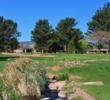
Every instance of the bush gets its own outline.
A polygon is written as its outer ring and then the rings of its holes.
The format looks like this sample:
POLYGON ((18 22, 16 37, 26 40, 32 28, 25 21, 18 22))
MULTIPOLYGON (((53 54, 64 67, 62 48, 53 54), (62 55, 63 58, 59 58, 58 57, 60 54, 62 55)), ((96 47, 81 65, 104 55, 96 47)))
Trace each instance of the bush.
POLYGON ((10 90, 7 95, 8 95, 9 100, 21 100, 21 95, 14 92, 15 91, 10 90))
POLYGON ((61 74, 57 75, 60 76, 56 78, 58 79, 55 80, 59 81, 62 81, 70 79, 69 78, 68 74, 61 74))
POLYGON ((41 91, 43 88, 44 85, 46 81, 45 73, 46 75, 46 70, 45 70, 43 65, 36 61, 34 61, 28 58, 18 58, 20 59, 16 59, 12 62, 9 62, 7 63, 5 69, 4 68, 3 84, 7 87, 8 85, 9 89, 10 89, 14 91, 15 93, 22 94, 22 96, 33 96, 40 97, 41 95, 41 91))

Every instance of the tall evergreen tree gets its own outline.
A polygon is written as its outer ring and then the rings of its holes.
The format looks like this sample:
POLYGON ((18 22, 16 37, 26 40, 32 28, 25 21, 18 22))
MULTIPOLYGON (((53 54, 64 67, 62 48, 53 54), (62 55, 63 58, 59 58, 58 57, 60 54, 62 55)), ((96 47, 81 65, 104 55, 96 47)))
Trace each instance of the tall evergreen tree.
POLYGON ((4 43, 5 39, 4 34, 2 27, 2 24, 4 20, 4 18, 0 16, 0 50, 1 52, 4 48, 4 43))
POLYGON ((71 39, 72 40, 75 42, 76 42, 75 44, 77 44, 77 41, 78 41, 78 40, 83 38, 82 33, 80 30, 81 29, 76 29, 75 26, 79 23, 76 22, 74 18, 65 18, 67 19, 62 19, 58 24, 56 28, 56 31, 58 35, 59 43, 59 44, 64 45, 66 45, 66 51, 68 51, 68 45, 71 39))
POLYGON ((99 8, 93 16, 92 19, 93 20, 87 23, 88 29, 88 34, 91 33, 98 31, 110 31, 110 2, 106 4, 105 4, 103 8, 99 8))
POLYGON ((13 50, 12 45, 11 47, 12 44, 15 50, 18 46, 17 44, 19 43, 17 39, 17 38, 21 36, 21 34, 22 33, 18 32, 17 27, 17 23, 12 20, 9 19, 7 20, 2 17, 0 17, 0 47, 5 48, 3 47, 8 47, 4 49, 9 49, 13 50), (17 41, 16 42, 11 42, 12 41, 13 39, 17 41), (10 46, 10 42, 12 43, 11 44, 10 46))
POLYGON ((31 35, 31 40, 36 42, 37 47, 40 47, 37 49, 42 49, 42 54, 46 48, 47 49, 48 49, 50 45, 50 41, 52 34, 53 30, 51 25, 49 25, 49 23, 47 19, 42 20, 40 19, 37 23, 36 21, 35 28, 31 31, 32 37, 31 35))
POLYGON ((13 37, 14 38, 11 38, 8 44, 9 44, 11 50, 16 50, 14 49, 20 48, 20 45, 17 39, 13 37), (17 45, 14 45, 15 44, 17 45))
POLYGON ((57 51, 62 49, 62 47, 59 42, 59 36, 55 30, 54 30, 52 34, 52 36, 50 40, 51 42, 51 46, 50 44, 49 51, 51 52, 55 52, 56 54, 57 51))

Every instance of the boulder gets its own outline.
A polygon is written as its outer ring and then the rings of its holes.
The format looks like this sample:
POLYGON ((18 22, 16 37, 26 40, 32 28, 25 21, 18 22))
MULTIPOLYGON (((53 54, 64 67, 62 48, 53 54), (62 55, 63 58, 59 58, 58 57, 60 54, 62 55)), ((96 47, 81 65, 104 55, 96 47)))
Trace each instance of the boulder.
POLYGON ((50 90, 54 90, 59 91, 66 86, 66 82, 64 81, 57 81, 59 82, 50 83, 49 88, 50 90))
POLYGON ((68 95, 66 91, 60 91, 58 94, 59 98, 63 99, 67 99, 67 95, 68 95))

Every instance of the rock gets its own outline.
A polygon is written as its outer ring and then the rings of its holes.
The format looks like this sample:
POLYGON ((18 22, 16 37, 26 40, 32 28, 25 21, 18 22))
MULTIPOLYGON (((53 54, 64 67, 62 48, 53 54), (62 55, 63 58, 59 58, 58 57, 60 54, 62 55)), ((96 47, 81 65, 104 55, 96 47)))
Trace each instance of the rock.
POLYGON ((58 94, 59 98, 64 99, 68 98, 67 97, 67 92, 65 91, 60 91, 58 94))
POLYGON ((58 77, 58 75, 49 73, 46 74, 47 78, 52 79, 56 77, 58 77))
POLYGON ((47 97, 45 98, 39 99, 42 100, 49 100, 51 99, 47 97))
POLYGON ((73 88, 73 90, 72 90, 74 93, 70 95, 68 95, 68 100, 71 100, 76 97, 79 96, 83 99, 81 100, 97 100, 94 98, 83 90, 84 89, 78 88, 73 88))
POLYGON ((54 83, 58 81, 50 79, 51 80, 47 80, 49 81, 47 82, 54 83))
POLYGON ((81 79, 83 77, 80 76, 73 75, 69 76, 69 79, 81 79))
POLYGON ((81 85, 103 85, 103 82, 102 81, 98 81, 96 82, 90 82, 78 83, 81 85))
POLYGON ((3 91, 2 96, 3 100, 9 100, 8 96, 5 91, 4 93, 3 91))
POLYGON ((50 90, 55 90, 60 91, 64 86, 65 88, 66 82, 64 81, 57 81, 59 82, 51 83, 49 86, 50 90))
POLYGON ((0 71, 0 77, 3 77, 3 75, 0 71))
POLYGON ((77 85, 77 83, 73 81, 72 81, 66 85, 65 88, 72 87, 77 85))
POLYGON ((53 66, 52 69, 54 71, 60 71, 60 68, 57 66, 53 66))

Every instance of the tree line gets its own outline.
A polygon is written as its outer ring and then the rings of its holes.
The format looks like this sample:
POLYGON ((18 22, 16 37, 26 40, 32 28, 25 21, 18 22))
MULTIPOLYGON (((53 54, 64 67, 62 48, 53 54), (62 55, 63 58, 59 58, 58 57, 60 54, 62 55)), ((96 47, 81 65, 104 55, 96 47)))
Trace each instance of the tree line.
POLYGON ((110 48, 110 3, 109 1, 106 5, 105 3, 103 8, 99 8, 92 17, 92 21, 91 21, 87 23, 88 29, 86 35, 87 37, 86 38, 88 41, 92 43, 93 47, 94 47, 100 50, 101 49, 107 49, 107 53, 109 52, 110 48))
POLYGON ((18 32, 17 27, 17 23, 12 20, 8 19, 7 20, 3 18, 5 17, 0 16, 0 51, 7 50, 13 50, 19 47, 19 43, 17 38, 21 36, 21 32, 18 32))
MULTIPOLYGON (((57 52, 57 50, 63 50, 70 53, 82 53, 86 51, 86 49, 88 49, 92 47, 99 49, 105 48, 108 50, 109 50, 110 40, 110 3, 109 1, 106 5, 105 3, 103 8, 99 8, 92 17, 92 20, 89 22, 87 24, 88 29, 86 33, 84 33, 78 28, 76 28, 76 24, 77 26, 78 22, 76 22, 75 18, 72 18, 68 17, 64 19, 61 19, 59 23, 58 21, 56 28, 52 28, 52 25, 50 25, 48 19, 40 19, 35 23, 35 27, 34 28, 31 32, 31 41, 33 41, 36 43, 34 47, 34 48, 42 51, 42 52, 46 51, 51 52, 57 52)), ((17 27, 17 23, 12 20, 7 20, 2 17, 0 17, 0 49, 2 50, 6 49, 10 49, 12 50, 19 47, 19 43, 17 38, 21 36, 21 32, 18 32, 17 27)))
POLYGON ((80 29, 75 28, 75 27, 78 23, 76 22, 74 18, 67 18, 63 19, 59 22, 55 28, 54 30, 52 27, 52 25, 50 25, 47 19, 41 20, 43 19, 38 20, 35 25, 35 27, 31 32, 32 35, 31 38, 32 41, 35 41, 36 45, 36 48, 42 50, 42 52, 45 50, 52 52, 56 52, 58 50, 64 50, 64 48, 67 53, 69 52, 67 51, 71 52, 70 51, 72 52, 71 48, 72 50, 73 48, 73 52, 74 52, 79 49, 78 41, 82 39, 83 39, 84 36, 83 35, 80 29))

